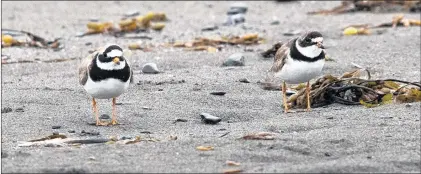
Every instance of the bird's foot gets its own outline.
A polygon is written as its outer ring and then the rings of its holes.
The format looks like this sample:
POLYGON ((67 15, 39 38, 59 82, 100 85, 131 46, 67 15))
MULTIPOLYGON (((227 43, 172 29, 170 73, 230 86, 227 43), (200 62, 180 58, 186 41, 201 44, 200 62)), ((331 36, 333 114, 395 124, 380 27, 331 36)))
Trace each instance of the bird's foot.
POLYGON ((109 124, 108 122, 108 125, 115 125, 119 124, 116 120, 112 120, 109 124))
POLYGON ((97 120, 96 122, 96 126, 106 126, 110 123, 104 122, 97 120))

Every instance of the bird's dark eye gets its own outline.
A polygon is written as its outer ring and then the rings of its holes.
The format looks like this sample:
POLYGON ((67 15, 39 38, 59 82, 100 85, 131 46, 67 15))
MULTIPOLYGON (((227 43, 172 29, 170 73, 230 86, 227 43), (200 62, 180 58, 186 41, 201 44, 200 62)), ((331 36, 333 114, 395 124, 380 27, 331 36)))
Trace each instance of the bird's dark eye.
POLYGON ((310 38, 306 38, 305 41, 306 42, 310 43, 311 41, 311 39, 310 38))

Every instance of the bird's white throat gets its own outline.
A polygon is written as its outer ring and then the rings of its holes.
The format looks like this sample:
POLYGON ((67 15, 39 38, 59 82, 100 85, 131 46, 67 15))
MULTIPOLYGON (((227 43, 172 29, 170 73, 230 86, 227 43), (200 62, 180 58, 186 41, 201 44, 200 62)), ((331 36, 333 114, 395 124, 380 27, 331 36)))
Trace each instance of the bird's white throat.
POLYGON ((308 46, 306 47, 301 47, 298 43, 298 39, 295 44, 296 46, 296 47, 301 54, 305 56, 310 58, 314 58, 320 55, 320 53, 324 50, 320 48, 315 45, 308 46))
POLYGON ((111 61, 112 62, 102 62, 98 60, 100 59, 96 58, 96 62, 98 67, 103 70, 110 70, 108 71, 115 70, 119 70, 124 68, 126 63, 125 60, 119 62, 121 63, 117 64, 111 61))

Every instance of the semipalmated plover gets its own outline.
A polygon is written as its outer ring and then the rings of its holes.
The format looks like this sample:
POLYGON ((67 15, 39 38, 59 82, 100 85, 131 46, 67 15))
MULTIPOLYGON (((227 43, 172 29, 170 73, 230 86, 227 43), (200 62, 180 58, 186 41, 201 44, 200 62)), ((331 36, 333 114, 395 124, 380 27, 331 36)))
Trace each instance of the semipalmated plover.
POLYGON ((283 102, 285 108, 284 112, 289 112, 287 103, 286 92, 286 83, 293 84, 297 84, 307 82, 306 88, 307 100, 307 111, 309 111, 311 107, 310 96, 310 80, 320 75, 323 67, 325 63, 325 53, 323 45, 323 38, 320 32, 314 31, 306 32, 306 33, 299 37, 292 39, 288 42, 282 45, 277 51, 275 56, 273 65, 269 71, 272 72, 275 77, 281 79, 283 82, 282 86, 283 102))
POLYGON ((79 67, 79 82, 88 94, 93 97, 92 102, 94 112, 96 119, 96 126, 109 124, 113 125, 117 124, 116 117, 116 98, 127 91, 130 83, 133 83, 133 74, 127 59, 129 52, 123 51, 121 47, 113 44, 110 44, 92 53, 82 61, 79 67), (109 99, 112 98, 112 119, 111 123, 105 123, 100 121, 95 99, 109 99))

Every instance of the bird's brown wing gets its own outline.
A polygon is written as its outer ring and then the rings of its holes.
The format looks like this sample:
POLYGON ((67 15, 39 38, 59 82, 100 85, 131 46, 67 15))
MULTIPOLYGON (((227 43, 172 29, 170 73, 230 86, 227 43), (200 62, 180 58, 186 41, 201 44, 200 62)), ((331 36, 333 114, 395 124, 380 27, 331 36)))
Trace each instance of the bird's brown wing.
POLYGON ((92 59, 94 58, 97 52, 95 52, 89 55, 81 61, 81 62, 78 69, 79 75, 79 82, 81 85, 85 85, 87 81, 88 77, 88 71, 91 66, 92 59))
POLYGON ((274 61, 272 66, 270 70, 272 72, 279 72, 285 64, 286 63, 287 55, 289 54, 290 48, 294 42, 296 40, 294 39, 293 39, 288 42, 282 45, 277 51, 275 55, 274 61))

